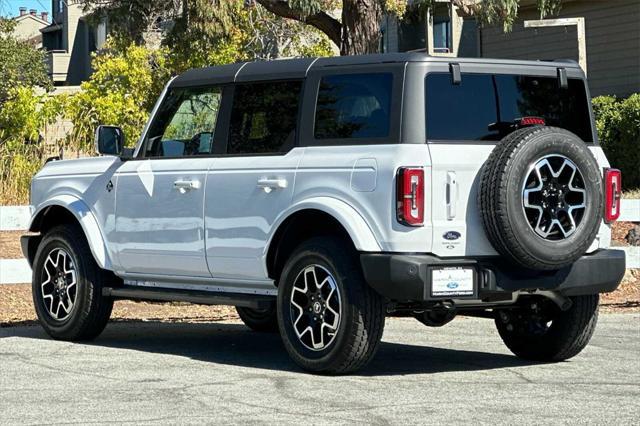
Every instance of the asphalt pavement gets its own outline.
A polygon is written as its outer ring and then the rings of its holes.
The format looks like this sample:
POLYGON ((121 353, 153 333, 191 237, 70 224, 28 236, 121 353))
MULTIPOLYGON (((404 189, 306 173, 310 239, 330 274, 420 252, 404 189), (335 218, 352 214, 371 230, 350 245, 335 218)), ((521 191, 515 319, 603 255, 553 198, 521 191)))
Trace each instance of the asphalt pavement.
POLYGON ((0 328, 0 424, 100 424, 129 423, 138 424, 265 423, 466 424, 555 424, 559 423, 640 424, 640 314, 603 314, 590 345, 574 359, 557 364, 532 364, 512 356, 502 344, 491 320, 460 318, 441 328, 428 328, 411 319, 388 319, 380 350, 371 365, 354 375, 339 377, 314 376, 301 371, 289 360, 278 335, 254 333, 239 323, 180 324, 140 322, 134 323, 111 323, 99 338, 87 345, 50 340, 38 326, 0 328))

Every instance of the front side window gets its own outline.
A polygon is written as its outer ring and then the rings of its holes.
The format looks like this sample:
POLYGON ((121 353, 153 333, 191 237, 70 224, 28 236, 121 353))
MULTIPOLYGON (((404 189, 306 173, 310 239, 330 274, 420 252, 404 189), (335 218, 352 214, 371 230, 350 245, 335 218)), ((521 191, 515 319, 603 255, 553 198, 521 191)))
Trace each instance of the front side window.
POLYGON ((391 73, 370 73, 368 74, 349 74, 325 76, 321 80, 317 99, 314 134, 316 139, 383 138, 389 136, 390 125, 391 99, 393 77, 391 73))
POLYGON ((235 88, 232 110, 227 154, 255 154, 284 153, 295 147, 296 133, 296 127, 302 87, 302 81, 287 81, 283 82, 269 82, 238 84, 235 88))
POLYGON ((213 145, 215 140, 214 135, 221 98, 221 89, 217 87, 197 88, 171 89, 159 109, 146 137, 146 157, 177 157, 206 155, 211 154, 213 145))
POLYGON ((542 118, 547 125, 566 129, 574 133, 585 142, 593 142, 590 112, 584 82, 580 79, 569 79, 567 88, 560 88, 557 78, 519 75, 463 74, 461 83, 454 86, 449 73, 433 73, 426 77, 427 138, 431 140, 488 141, 498 141, 518 127, 519 120, 524 117, 533 117, 542 118))

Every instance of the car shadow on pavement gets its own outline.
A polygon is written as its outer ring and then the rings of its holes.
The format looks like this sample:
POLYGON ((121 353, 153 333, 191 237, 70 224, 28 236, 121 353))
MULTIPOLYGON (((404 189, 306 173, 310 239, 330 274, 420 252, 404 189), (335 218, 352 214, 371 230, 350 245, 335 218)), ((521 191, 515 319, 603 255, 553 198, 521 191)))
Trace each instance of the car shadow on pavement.
MULTIPOLYGON (((153 322, 112 322, 95 341, 80 344, 186 357, 205 362, 237 366, 296 372, 303 372, 289 358, 277 333, 260 333, 252 331, 242 324, 226 323, 175 323, 153 322)), ((369 365, 354 375, 373 376, 421 374, 462 371, 479 371, 528 365, 532 363, 504 354, 387 342, 383 340, 375 357, 369 365)), ((0 337, 18 337, 50 340, 40 327, 12 327, 1 329, 0 337)))

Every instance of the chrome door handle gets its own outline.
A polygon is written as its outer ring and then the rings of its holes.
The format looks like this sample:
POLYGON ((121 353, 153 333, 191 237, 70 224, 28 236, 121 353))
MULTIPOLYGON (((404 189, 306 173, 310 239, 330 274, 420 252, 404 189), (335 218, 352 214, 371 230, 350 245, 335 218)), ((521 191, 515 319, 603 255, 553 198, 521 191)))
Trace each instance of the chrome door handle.
POLYGON ((282 178, 264 178, 257 181, 257 188, 262 188, 266 193, 270 193, 273 189, 283 189, 287 187, 288 183, 286 179, 282 178))
POLYGON ((173 185, 174 189, 177 189, 180 193, 184 193, 191 190, 198 189, 200 188, 200 182, 196 180, 176 180, 173 185))

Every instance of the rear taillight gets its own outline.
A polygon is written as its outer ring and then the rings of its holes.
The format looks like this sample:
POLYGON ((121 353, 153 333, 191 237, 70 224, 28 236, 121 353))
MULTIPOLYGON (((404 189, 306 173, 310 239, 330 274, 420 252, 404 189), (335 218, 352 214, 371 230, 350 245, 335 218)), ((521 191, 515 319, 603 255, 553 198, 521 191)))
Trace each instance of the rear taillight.
POLYGON ((424 226, 424 168, 417 168, 403 167, 398 170, 397 177, 397 220, 401 223, 408 226, 424 226))
POLYGON ((604 218, 606 223, 610 223, 615 221, 619 218, 620 214, 621 184, 621 172, 617 169, 608 168, 604 170, 605 200, 605 207, 604 218))
POLYGON ((540 117, 526 116, 528 117, 522 117, 519 122, 520 127, 533 126, 538 125, 543 126, 547 123, 546 122, 544 118, 540 117))

